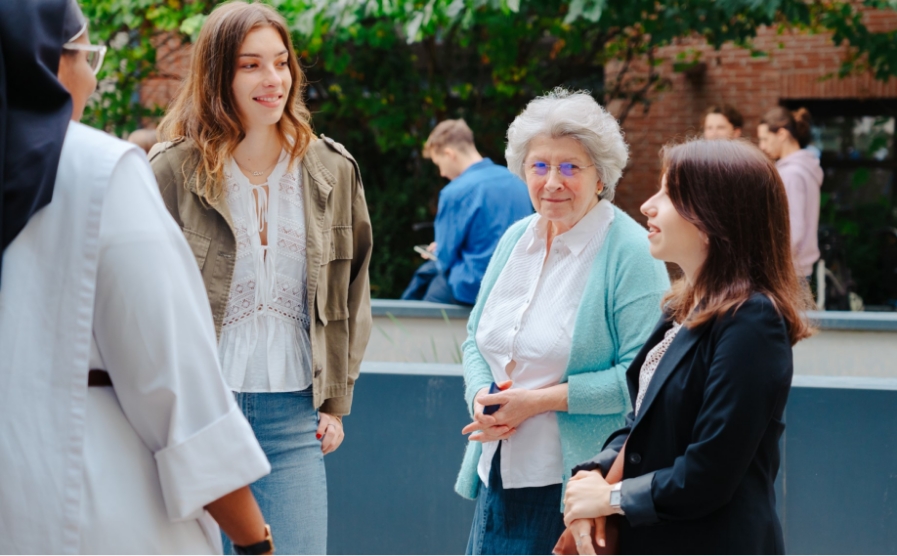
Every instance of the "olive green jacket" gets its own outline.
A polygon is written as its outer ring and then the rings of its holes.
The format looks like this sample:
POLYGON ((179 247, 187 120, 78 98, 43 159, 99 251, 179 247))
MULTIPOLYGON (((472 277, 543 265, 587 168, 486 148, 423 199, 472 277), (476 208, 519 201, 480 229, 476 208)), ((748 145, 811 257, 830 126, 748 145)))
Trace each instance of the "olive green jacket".
MULTIPOLYGON (((307 243, 307 303, 309 308, 314 404, 322 412, 340 416, 350 414, 353 391, 372 326, 368 269, 372 250, 372 229, 357 163, 342 145, 322 136, 311 143, 301 163, 307 243)), ((219 338, 231 287, 236 255, 236 244, 231 215, 224 197, 209 205, 196 194, 198 180, 205 178, 199 174, 200 151, 191 139, 183 139, 156 145, 148 155, 166 206, 183 231, 199 266, 210 302, 216 330, 219 338)))

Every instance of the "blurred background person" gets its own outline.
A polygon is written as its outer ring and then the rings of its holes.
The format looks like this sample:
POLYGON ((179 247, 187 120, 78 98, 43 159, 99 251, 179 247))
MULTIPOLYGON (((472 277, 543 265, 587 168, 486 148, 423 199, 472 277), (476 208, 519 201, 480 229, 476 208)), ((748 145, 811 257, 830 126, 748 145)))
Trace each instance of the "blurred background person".
POLYGON ((790 216, 791 244, 795 266, 800 276, 810 279, 814 263, 819 259, 818 232, 822 184, 824 176, 818 156, 806 148, 811 138, 811 116, 808 110, 801 108, 793 112, 783 107, 775 107, 764 115, 758 128, 759 147, 775 162, 785 187, 790 216))
POLYGON ((278 550, 287 554, 326 554, 328 511, 324 456, 338 449, 344 438, 342 418, 351 411, 354 388, 371 328, 370 291, 368 272, 372 246, 372 232, 358 165, 341 144, 314 136, 303 100, 304 79, 284 18, 270 5, 237 1, 220 5, 209 15, 193 48, 190 72, 179 94, 159 128, 164 142, 149 155, 165 202, 192 247, 203 276, 217 332, 223 374, 272 465, 272 473, 251 486, 278 540, 278 550))
POLYGON ((440 192, 435 225, 435 240, 428 248, 437 260, 424 262, 416 272, 401 298, 442 303, 471 305, 475 302, 484 273, 498 241, 511 224, 532 213, 532 206, 524 184, 506 168, 482 157, 476 148, 472 131, 463 119, 441 121, 433 130, 425 144, 423 154, 439 168, 440 175, 450 181, 440 192))
POLYGON ((735 139, 741 137, 744 120, 742 114, 729 104, 711 105, 704 113, 703 126, 703 135, 705 139, 735 139))
POLYGON ((573 465, 599 451, 608 435, 622 425, 631 407, 624 372, 650 334, 653 322, 661 315, 660 301, 669 284, 666 266, 649 255, 646 230, 612 204, 616 185, 628 160, 628 149, 616 120, 589 95, 558 89, 531 102, 509 127, 506 155, 510 170, 525 180, 536 214, 512 226, 501 239, 483 282, 483 289, 469 318, 468 337, 462 346, 466 399, 473 421, 462 432, 472 433, 456 486, 457 493, 477 501, 467 552, 473 554, 549 554, 564 528, 561 510, 562 488, 573 465), (497 383, 505 391, 489 395, 490 383, 497 383), (484 414, 484 406, 501 406, 491 415, 484 414))
POLYGON ((665 149, 661 189, 641 206, 648 219, 650 250, 653 257, 678 265, 684 274, 664 300, 665 313, 625 375, 634 410, 598 455, 575 469, 565 496, 565 518, 575 539, 590 540, 591 519, 598 518, 598 531, 605 517, 618 514, 620 554, 783 554, 785 547, 775 499, 775 480, 780 464, 779 441, 784 430, 784 413, 793 375, 792 346, 812 333, 803 313, 810 305, 809 292, 803 288, 791 262, 784 188, 770 161, 748 142, 698 140, 665 149), (623 466, 623 480, 611 486, 603 478, 618 459, 623 466))
POLYGON ((154 129, 137 129, 130 133, 127 138, 127 141, 137 145, 147 153, 149 153, 152 148, 158 141, 158 132, 154 129))
POLYGON ((90 44, 87 25, 75 0, 33 0, 0 3, 0 157, 2 202, 2 276, 0 286, 0 378, 0 553, 214 554, 222 551, 218 524, 235 544, 271 551, 271 537, 248 484, 271 471, 268 462, 220 375, 210 311, 190 249, 163 205, 145 155, 129 144, 78 122, 95 87, 106 47, 90 44))

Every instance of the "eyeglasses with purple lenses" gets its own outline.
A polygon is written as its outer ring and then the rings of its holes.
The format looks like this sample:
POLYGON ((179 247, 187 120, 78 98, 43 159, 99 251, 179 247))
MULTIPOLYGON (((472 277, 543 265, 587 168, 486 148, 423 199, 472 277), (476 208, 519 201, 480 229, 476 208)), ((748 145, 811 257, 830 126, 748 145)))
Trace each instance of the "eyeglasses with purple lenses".
POLYGON ((537 176, 547 176, 552 168, 556 168, 561 175, 565 177, 572 177, 578 174, 582 169, 590 167, 595 165, 584 166, 580 166, 570 163, 563 163, 556 165, 551 165, 542 161, 533 163, 530 167, 530 171, 537 176))

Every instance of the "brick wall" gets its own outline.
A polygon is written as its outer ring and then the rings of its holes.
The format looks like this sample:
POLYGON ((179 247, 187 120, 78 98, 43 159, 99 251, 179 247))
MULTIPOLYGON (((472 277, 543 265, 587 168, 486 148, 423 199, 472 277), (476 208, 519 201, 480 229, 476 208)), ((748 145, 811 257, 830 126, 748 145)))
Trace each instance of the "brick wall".
POLYGON ((157 70, 155 76, 145 80, 142 84, 140 92, 141 102, 144 106, 167 106, 176 94, 183 78, 187 75, 190 61, 190 50, 189 45, 185 46, 177 39, 163 36, 155 45, 157 50, 156 57, 157 70))
MULTIPOLYGON (((727 102, 741 111, 745 118, 744 136, 756 141, 756 128, 763 113, 785 99, 840 99, 897 98, 897 79, 886 83, 877 81, 870 75, 853 76, 842 80, 823 78, 836 72, 844 56, 845 48, 833 44, 829 35, 789 33, 778 35, 774 29, 762 29, 755 42, 756 48, 769 53, 768 57, 752 58, 748 51, 728 44, 718 51, 700 41, 688 40, 662 50, 661 57, 671 60, 680 52, 700 51, 706 70, 690 76, 672 71, 672 62, 666 62, 661 69, 672 84, 669 90, 656 96, 647 115, 639 108, 632 110, 623 125, 631 150, 630 163, 618 187, 616 201, 619 206, 638 219, 643 220, 638 211, 640 204, 654 192, 658 184, 660 167, 658 152, 666 142, 700 134, 703 111, 711 104, 727 102)), ((897 12, 872 12, 866 14, 867 23, 874 32, 897 28, 897 12)), ((615 77, 615 67, 609 66, 606 73, 609 81, 615 77)), ((619 106, 611 103, 611 111, 619 110, 619 106)))

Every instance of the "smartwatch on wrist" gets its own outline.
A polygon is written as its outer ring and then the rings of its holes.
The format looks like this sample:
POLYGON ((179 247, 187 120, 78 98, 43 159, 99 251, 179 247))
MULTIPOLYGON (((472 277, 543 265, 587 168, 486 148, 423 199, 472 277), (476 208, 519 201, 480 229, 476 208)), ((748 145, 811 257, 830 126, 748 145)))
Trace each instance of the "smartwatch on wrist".
POLYGON ((624 513, 621 507, 622 497, 622 481, 612 485, 612 489, 610 493, 610 505, 613 510, 617 513, 623 515, 624 513))
POLYGON ((234 544, 233 547, 236 554, 241 555, 260 555, 268 553, 274 553, 274 546, 269 524, 265 524, 265 539, 259 542, 250 545, 242 546, 234 544))

